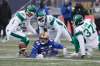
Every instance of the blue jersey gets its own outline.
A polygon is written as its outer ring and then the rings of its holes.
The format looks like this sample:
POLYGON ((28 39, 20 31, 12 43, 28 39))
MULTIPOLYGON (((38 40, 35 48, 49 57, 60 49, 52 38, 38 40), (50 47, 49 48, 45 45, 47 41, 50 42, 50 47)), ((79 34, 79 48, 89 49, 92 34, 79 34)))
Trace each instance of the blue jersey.
POLYGON ((40 11, 44 11, 46 14, 47 16, 49 13, 48 9, 49 11, 49 9, 46 3, 43 3, 47 1, 45 0, 31 0, 31 3, 35 5, 36 7, 36 13, 38 13, 40 11), (42 4, 43 5, 40 4, 41 2, 42 4), (41 6, 42 6, 42 7, 41 8, 41 6))
POLYGON ((31 57, 35 58, 38 54, 43 54, 45 56, 53 56, 57 54, 58 54, 58 49, 63 49, 63 45, 59 44, 55 42, 53 41, 55 40, 48 40, 47 44, 42 45, 44 44, 40 44, 42 43, 38 40, 34 42, 36 43, 33 44, 33 47, 31 53, 31 57))
POLYGON ((64 3, 61 8, 61 12, 64 17, 64 19, 71 20, 72 18, 72 3, 70 2, 67 4, 64 3))

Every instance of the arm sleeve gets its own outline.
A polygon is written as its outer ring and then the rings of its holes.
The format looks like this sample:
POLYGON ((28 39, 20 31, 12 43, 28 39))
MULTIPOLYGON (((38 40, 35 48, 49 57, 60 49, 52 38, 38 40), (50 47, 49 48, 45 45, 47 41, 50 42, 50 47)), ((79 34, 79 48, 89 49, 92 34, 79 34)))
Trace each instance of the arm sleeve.
POLYGON ((59 30, 58 29, 57 34, 55 38, 55 42, 60 42, 61 31, 59 30))
POLYGON ((34 44, 32 48, 30 56, 33 58, 37 58, 36 57, 38 53, 38 47, 34 42, 34 44))
POLYGON ((54 43, 53 46, 54 48, 59 49, 63 49, 64 48, 63 45, 56 42, 52 42, 54 43))
POLYGON ((58 26, 54 26, 54 27, 57 32, 56 36, 54 41, 57 42, 59 42, 61 34, 62 34, 61 30, 59 26, 57 27, 58 26))

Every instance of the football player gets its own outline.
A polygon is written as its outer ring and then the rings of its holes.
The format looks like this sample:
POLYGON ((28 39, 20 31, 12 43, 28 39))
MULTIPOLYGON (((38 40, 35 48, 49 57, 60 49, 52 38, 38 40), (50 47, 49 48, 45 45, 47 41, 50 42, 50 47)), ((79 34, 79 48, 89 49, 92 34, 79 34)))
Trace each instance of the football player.
POLYGON ((31 56, 33 58, 39 58, 50 57, 55 56, 59 54, 59 52, 63 51, 63 55, 66 56, 67 52, 66 48, 63 47, 63 45, 58 43, 53 40, 50 40, 47 32, 44 32, 40 34, 39 39, 40 40, 36 40, 33 45, 31 53, 30 57, 31 56))
POLYGON ((24 23, 25 23, 26 26, 28 30, 29 30, 34 34, 36 34, 35 30, 33 28, 30 23, 31 18, 35 15, 36 9, 34 8, 37 8, 33 5, 28 5, 26 9, 24 10, 18 11, 11 19, 9 23, 6 28, 7 39, 9 40, 9 37, 12 36, 19 40, 20 40, 19 45, 19 51, 20 49, 19 53, 22 54, 24 54, 28 44, 29 44, 29 37, 28 39, 27 35, 24 35, 26 34, 21 31, 16 30, 21 27, 20 25, 24 23))
MULTIPOLYGON (((39 25, 39 31, 40 33, 48 30, 48 29, 55 29, 57 32, 56 36, 54 40, 55 42, 59 42, 60 41, 60 38, 61 36, 64 35, 68 41, 71 41, 72 40, 71 37, 64 23, 60 20, 53 16, 52 15, 47 15, 44 12, 41 11, 37 13, 37 21, 38 21, 38 25, 39 25), (46 29, 47 29, 47 30, 46 29)), ((49 32, 49 31, 48 32, 49 32)), ((50 33, 49 34, 50 34, 50 33)))
POLYGON ((97 33, 95 24, 93 23, 91 19, 84 19, 83 21, 83 17, 80 15, 75 15, 73 19, 74 23, 74 28, 75 26, 74 31, 75 33, 73 39, 74 41, 73 42, 77 51, 77 53, 75 54, 79 55, 80 53, 81 57, 84 57, 86 55, 92 55, 93 49, 93 48, 97 48, 98 46, 98 34, 97 33))

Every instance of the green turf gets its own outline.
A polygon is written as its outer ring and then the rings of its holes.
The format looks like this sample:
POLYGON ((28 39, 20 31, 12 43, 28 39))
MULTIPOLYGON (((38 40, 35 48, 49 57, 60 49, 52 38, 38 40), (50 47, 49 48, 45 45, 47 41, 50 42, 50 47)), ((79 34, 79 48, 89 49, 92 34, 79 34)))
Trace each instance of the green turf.
POLYGON ((2 59, 4 60, 0 60, 0 66, 100 66, 100 63, 96 62, 95 62, 87 61, 89 62, 85 61, 78 61, 64 60, 28 60, 14 59, 2 59))
MULTIPOLYGON (((17 41, 11 41, 4 43, 0 42, 0 66, 100 66, 100 51, 97 50, 93 50, 96 52, 94 52, 94 56, 92 58, 78 59, 74 58, 73 60, 73 58, 69 59, 65 59, 63 56, 59 56, 59 59, 57 60, 52 60, 54 59, 50 60, 45 59, 47 60, 38 60, 34 59, 36 60, 32 59, 25 59, 15 58, 16 56, 16 54, 18 51, 17 41), (9 58, 10 56, 12 58, 9 58), (6 58, 7 56, 8 58, 6 58)), ((67 47, 69 51, 74 51, 74 48, 72 44, 68 44, 65 40, 62 40, 62 41, 65 47, 66 46, 67 47)), ((31 41, 28 47, 28 51, 30 51, 31 47, 32 47, 33 41, 31 41)))

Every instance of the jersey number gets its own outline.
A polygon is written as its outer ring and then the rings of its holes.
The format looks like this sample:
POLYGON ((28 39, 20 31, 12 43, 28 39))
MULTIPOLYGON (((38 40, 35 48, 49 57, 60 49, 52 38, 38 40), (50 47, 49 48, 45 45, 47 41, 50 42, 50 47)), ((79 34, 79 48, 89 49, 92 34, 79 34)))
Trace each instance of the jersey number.
POLYGON ((95 31, 92 25, 90 25, 84 30, 86 37, 90 37, 92 33, 95 33, 95 31))

